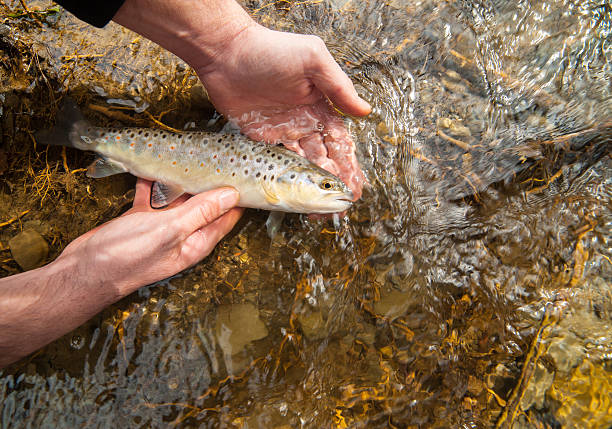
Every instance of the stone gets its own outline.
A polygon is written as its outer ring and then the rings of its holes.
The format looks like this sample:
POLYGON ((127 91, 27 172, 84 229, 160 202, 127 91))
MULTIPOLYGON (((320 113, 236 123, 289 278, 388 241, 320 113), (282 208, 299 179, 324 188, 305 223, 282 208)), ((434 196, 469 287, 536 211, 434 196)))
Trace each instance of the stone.
POLYGON ((266 337, 269 331, 259 317, 259 311, 252 303, 244 303, 242 304, 229 305, 219 306, 216 321, 216 334, 218 342, 225 355, 234 355, 241 352, 250 342, 266 337))
POLYGON ((552 358, 557 369, 562 375, 568 375, 574 367, 577 367, 582 361, 586 352, 579 338, 577 338, 572 332, 568 332, 562 337, 556 337, 551 340, 548 350, 548 355, 552 358))
POLYGON ((3 24, 0 24, 0 37, 5 37, 9 36, 11 32, 11 28, 7 25, 3 24))
POLYGON ((325 323, 323 319, 322 315, 320 311, 307 311, 298 315, 298 320, 300 323, 301 328, 305 336, 310 340, 323 338, 326 334, 325 329, 325 323))
POLYGON ((383 292, 380 300, 374 303, 374 309, 375 313, 384 317, 390 320, 393 320, 405 314, 414 302, 414 295, 409 292, 394 290, 387 292, 383 292))
POLYGON ((376 328, 372 325, 368 323, 364 323, 359 326, 356 336, 356 339, 360 341, 369 346, 371 346, 374 344, 376 337, 376 328))
POLYGON ((471 132, 469 128, 463 125, 458 121, 453 121, 453 122, 449 128, 451 133, 456 136, 461 137, 471 137, 471 132))
POLYGON ((24 271, 30 270, 42 266, 46 260, 49 252, 49 248, 47 243, 41 235, 36 230, 25 230, 9 240, 8 244, 13 258, 24 271))
POLYGON ((543 408, 546 393, 552 385, 554 377, 553 373, 548 371, 545 366, 538 362, 533 375, 527 387, 521 400, 521 408, 525 411, 534 406, 538 409, 543 408))
POLYGON ((471 132, 469 128, 462 124, 461 120, 455 120, 448 118, 441 117, 437 119, 436 124, 438 128, 443 128, 448 130, 453 135, 459 137, 471 137, 471 132))
POLYGON ((437 119, 436 124, 438 128, 444 128, 448 129, 449 128, 453 125, 453 121, 449 118, 441 117, 437 119))

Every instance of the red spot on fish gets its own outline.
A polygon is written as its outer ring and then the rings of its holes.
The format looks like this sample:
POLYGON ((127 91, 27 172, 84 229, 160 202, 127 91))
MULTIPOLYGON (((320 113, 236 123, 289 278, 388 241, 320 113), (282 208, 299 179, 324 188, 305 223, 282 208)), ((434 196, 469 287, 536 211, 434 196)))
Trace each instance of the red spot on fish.
POLYGON ((116 136, 116 140, 120 140, 122 138, 119 136, 120 135, 116 136))
POLYGON ((178 162, 174 161, 173 160, 172 165, 176 165, 177 163, 178 162))
POLYGON ((148 147, 152 147, 152 143, 150 143, 149 142, 148 147))
POLYGON ((176 148, 174 146, 170 146, 170 150, 174 150, 176 148))
POLYGON ((135 145, 136 144, 132 143, 131 142, 130 147, 134 147, 135 145))
POLYGON ((213 159, 216 159, 217 157, 216 153, 213 157, 213 159))

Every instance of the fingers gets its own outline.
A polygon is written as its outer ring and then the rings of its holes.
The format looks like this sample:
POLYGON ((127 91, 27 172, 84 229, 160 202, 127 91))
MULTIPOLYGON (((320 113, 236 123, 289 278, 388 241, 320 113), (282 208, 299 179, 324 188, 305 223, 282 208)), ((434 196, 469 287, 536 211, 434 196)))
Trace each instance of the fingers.
MULTIPOLYGON (((159 211, 159 210, 151 208, 150 204, 150 200, 153 182, 140 178, 138 178, 136 183, 134 199, 132 209, 123 214, 126 215, 132 213, 135 211, 159 211)), ((180 205, 191 197, 187 194, 183 194, 170 204, 166 210, 180 205)))
POLYGON ((305 106, 299 106, 299 107, 280 112, 259 112, 241 119, 238 122, 242 132, 254 140, 275 143, 290 141, 294 141, 308 135, 317 130, 320 124, 319 116, 314 108, 305 106))
POLYGON ((323 140, 323 136, 319 133, 317 133, 300 140, 299 145, 304 153, 304 156, 322 168, 339 177, 339 168, 336 162, 328 157, 328 152, 323 140))
POLYGON ((347 135, 328 135, 324 140, 329 156, 334 162, 338 169, 337 176, 352 190, 355 201, 361 197, 363 185, 366 181, 355 154, 354 144, 351 138, 347 135))
POLYGON ((138 178, 136 183, 134 200, 133 205, 134 208, 141 208, 150 207, 150 199, 152 182, 144 179, 138 178))
POLYGON ((312 80, 318 89, 330 99, 339 109, 345 113, 358 116, 365 116, 371 112, 371 106, 364 100, 359 97, 351 81, 336 62, 327 49, 322 41, 317 46, 313 60, 315 64, 312 76, 312 80))
POLYGON ((239 201, 239 194, 235 189, 227 187, 217 189, 199 194, 194 196, 181 205, 166 212, 172 217, 171 221, 174 225, 185 233, 189 234, 212 223, 218 218, 237 205, 239 201))
POLYGON ((298 142, 294 141, 286 141, 288 142, 283 142, 283 145, 288 149, 295 152, 299 155, 303 157, 307 157, 307 156, 305 152, 298 142))
POLYGON ((211 223, 191 233, 184 241, 182 245, 181 254, 183 258, 188 266, 195 264, 208 255, 223 237, 229 233, 238 221, 245 210, 241 208, 233 208, 219 217, 211 223))
POLYGON ((243 132, 255 140, 274 141, 282 141, 285 147, 307 158, 324 169, 339 177, 352 190, 356 200, 360 197, 365 179, 361 170, 355 154, 355 145, 348 132, 341 117, 340 118, 326 99, 321 99, 311 106, 300 106, 285 112, 268 112, 259 115, 253 114, 246 116, 241 124, 243 132))

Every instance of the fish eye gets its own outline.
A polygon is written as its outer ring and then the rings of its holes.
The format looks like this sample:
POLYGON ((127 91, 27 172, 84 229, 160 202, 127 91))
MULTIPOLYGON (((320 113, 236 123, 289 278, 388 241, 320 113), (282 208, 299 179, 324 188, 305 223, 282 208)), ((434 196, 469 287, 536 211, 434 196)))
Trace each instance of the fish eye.
POLYGON ((329 180, 325 180, 321 182, 321 185, 320 185, 322 189, 328 190, 332 189, 333 185, 333 183, 329 180))

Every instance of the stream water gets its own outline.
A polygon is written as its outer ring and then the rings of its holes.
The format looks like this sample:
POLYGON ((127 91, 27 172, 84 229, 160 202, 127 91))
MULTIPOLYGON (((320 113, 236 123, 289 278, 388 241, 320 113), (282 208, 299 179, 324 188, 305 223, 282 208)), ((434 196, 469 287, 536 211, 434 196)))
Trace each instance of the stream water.
MULTIPOLYGON (((289 214, 272 240, 266 232, 266 213, 249 211, 233 233, 201 264, 171 279, 141 289, 50 346, 0 372, 0 427, 88 427, 389 428, 610 428, 612 424, 611 162, 612 110, 612 7, 605 1, 366 1, 344 0, 264 2, 255 0, 243 3, 257 21, 275 29, 320 35, 374 110, 366 119, 345 118, 370 186, 346 217, 327 222, 289 214)), ((126 107, 134 113, 172 111, 162 119, 173 126, 220 127, 192 71, 171 55, 113 24, 102 30, 91 29, 62 12, 34 18, 17 14, 21 3, 11 0, 3 7, 3 37, 18 41, 37 55, 22 75, 15 75, 0 92, 4 114, 2 147, 8 156, 25 150, 33 160, 32 172, 0 174, 5 217, 32 208, 27 217, 0 230, 0 245, 25 227, 37 229, 51 244, 51 258, 80 233, 117 214, 130 198, 130 179, 93 181, 78 174, 62 173, 60 153, 34 148, 18 118, 44 114, 44 104, 18 104, 39 90, 45 100, 68 92, 94 104, 126 107), (48 190, 56 199, 19 197, 20 184, 33 195, 38 172, 56 166, 49 176, 61 184, 48 190)), ((2 246, 2 277, 20 270, 2 246)), ((82 153, 67 153, 71 169, 86 166, 82 153)), ((41 12, 52 3, 32 2, 41 12)))

